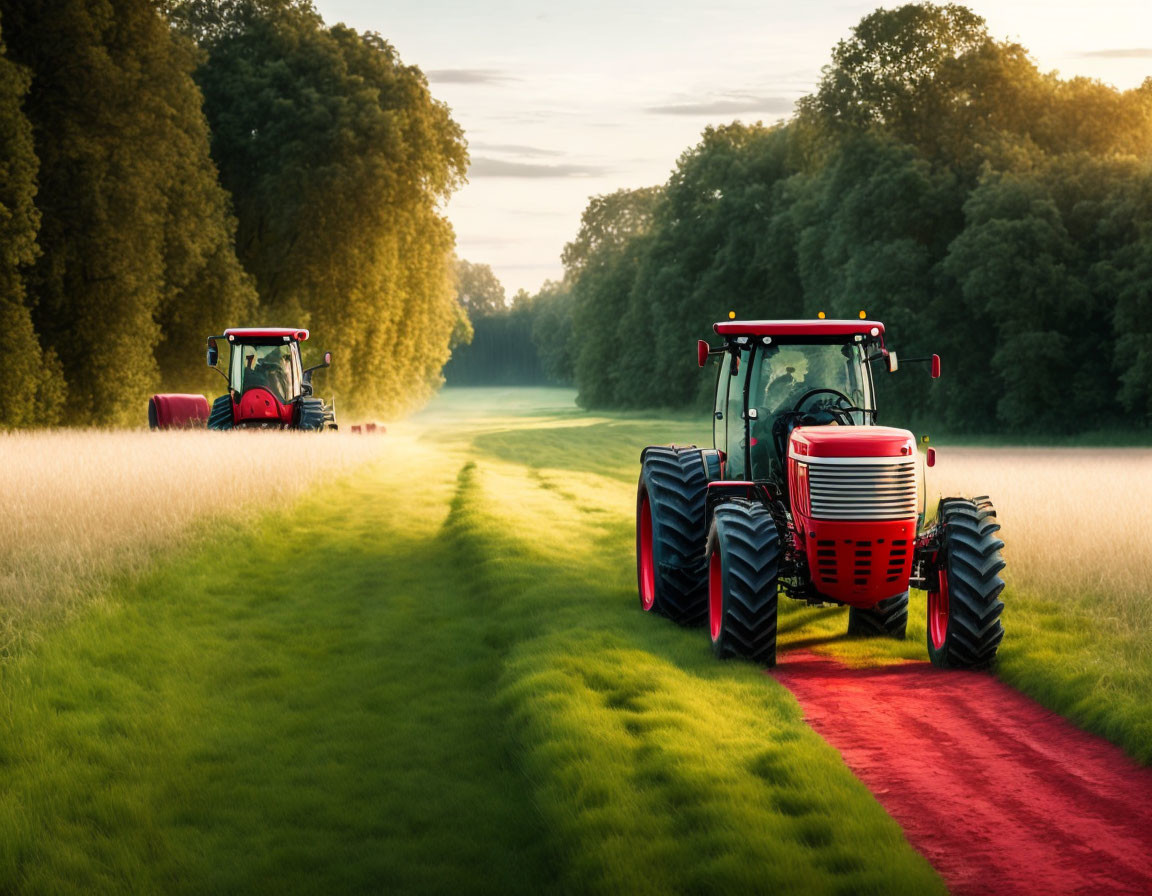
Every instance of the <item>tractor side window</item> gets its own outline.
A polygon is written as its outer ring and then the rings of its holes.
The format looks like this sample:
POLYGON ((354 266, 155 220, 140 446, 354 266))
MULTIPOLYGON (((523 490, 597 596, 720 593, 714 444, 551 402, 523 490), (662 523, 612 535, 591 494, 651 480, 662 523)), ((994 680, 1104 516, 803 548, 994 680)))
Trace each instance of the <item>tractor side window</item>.
POLYGON ((714 447, 722 451, 727 451, 725 438, 726 430, 727 406, 730 376, 731 354, 725 351, 720 368, 717 384, 713 418, 713 433, 714 447))
POLYGON ((741 480, 746 478, 747 421, 744 417, 744 398, 749 368, 749 350, 743 347, 733 362, 736 366, 735 376, 728 368, 728 394, 727 409, 725 413, 727 454, 725 477, 731 480, 741 480))

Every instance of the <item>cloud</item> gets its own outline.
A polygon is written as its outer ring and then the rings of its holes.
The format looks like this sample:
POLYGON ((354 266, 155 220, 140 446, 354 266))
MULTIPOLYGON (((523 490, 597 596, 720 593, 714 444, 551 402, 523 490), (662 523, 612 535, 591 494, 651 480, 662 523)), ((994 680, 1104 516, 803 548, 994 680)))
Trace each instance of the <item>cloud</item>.
POLYGON ((517 80, 501 71, 490 69, 475 69, 454 68, 429 70, 426 74, 429 81, 443 83, 472 84, 498 84, 517 80))
POLYGON ((667 104, 647 107, 645 111, 651 114, 688 116, 717 115, 754 112, 778 115, 788 115, 794 110, 795 99, 781 96, 761 96, 749 94, 729 94, 701 101, 667 104))
POLYGON ((1091 58, 1132 59, 1152 59, 1152 47, 1145 47, 1143 48, 1113 49, 1108 49, 1082 52, 1080 56, 1091 58))
POLYGON ((513 162, 483 157, 475 157, 472 161, 468 175, 473 178, 493 177, 516 178, 565 178, 594 176, 604 173, 604 169, 591 166, 564 163, 554 164, 544 164, 513 162))
POLYGON ((497 153, 504 153, 526 157, 556 157, 564 155, 562 151, 517 144, 496 144, 480 142, 470 143, 470 148, 497 153))

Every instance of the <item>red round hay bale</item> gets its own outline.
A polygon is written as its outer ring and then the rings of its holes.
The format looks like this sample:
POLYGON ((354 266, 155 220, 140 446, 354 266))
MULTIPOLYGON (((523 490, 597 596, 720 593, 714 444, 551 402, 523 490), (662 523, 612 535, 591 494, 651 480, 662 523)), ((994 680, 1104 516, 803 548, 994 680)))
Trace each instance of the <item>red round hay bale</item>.
POLYGON ((209 413, 209 404, 206 396, 191 394, 157 394, 150 397, 148 406, 149 424, 152 429, 201 428, 206 426, 209 413))

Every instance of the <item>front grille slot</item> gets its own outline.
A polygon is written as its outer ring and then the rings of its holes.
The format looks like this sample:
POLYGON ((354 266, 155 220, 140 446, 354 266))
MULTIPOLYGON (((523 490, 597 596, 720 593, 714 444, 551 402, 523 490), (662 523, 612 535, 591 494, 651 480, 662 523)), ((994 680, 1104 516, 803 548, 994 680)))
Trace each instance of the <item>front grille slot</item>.
MULTIPOLYGON (((828 520, 888 520, 913 518, 917 515, 918 499, 915 460, 909 457, 900 457, 870 463, 848 464, 821 462, 816 459, 808 459, 808 481, 812 518, 828 520)), ((894 542, 893 548, 903 547, 894 542)))

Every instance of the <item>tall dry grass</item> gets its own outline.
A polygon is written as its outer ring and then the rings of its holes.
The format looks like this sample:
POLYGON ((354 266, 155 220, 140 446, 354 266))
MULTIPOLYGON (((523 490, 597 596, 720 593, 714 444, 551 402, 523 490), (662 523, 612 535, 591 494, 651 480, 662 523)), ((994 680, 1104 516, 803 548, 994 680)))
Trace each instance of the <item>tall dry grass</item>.
POLYGON ((989 494, 996 506, 1006 545, 1007 574, 1013 588, 1033 596, 1071 602, 1100 622, 1128 631, 1152 631, 1152 450, 1140 448, 941 448, 936 468, 929 471, 930 494, 937 486, 943 494, 989 494))
POLYGON ((62 611, 96 594, 114 575, 136 571, 195 527, 213 519, 241 523, 247 515, 282 505, 317 481, 379 456, 385 443, 380 436, 267 432, 160 432, 83 430, 0 433, 0 655, 10 652, 36 618, 62 611))

